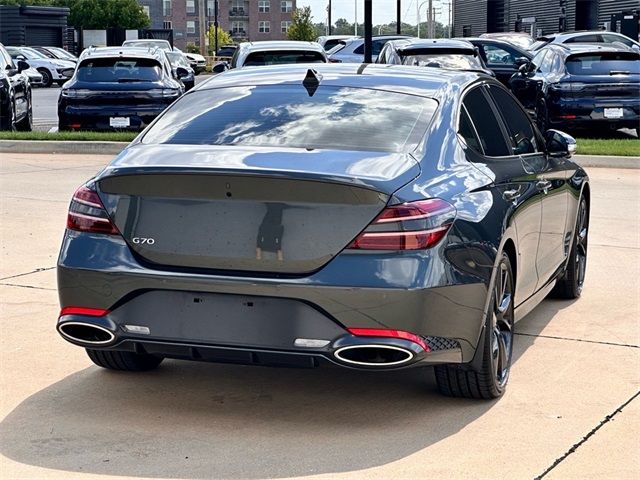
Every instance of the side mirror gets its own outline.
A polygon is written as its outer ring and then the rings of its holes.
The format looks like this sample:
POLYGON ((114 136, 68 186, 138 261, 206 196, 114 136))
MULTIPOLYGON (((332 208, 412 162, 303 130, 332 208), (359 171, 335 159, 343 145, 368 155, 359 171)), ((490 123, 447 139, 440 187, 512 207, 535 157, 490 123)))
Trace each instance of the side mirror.
POLYGON ((521 64, 518 68, 518 72, 524 76, 527 76, 530 71, 530 64, 528 63, 523 63, 525 64, 521 64))
POLYGON ((555 129, 550 129, 545 132, 546 149, 548 154, 553 157, 565 157, 570 158, 577 150, 577 144, 574 138, 566 133, 555 129))
POLYGON ((515 65, 519 67, 523 65, 531 63, 530 62, 530 60, 528 58, 524 57, 519 57, 515 59, 515 65))
POLYGON ((176 72, 177 78, 180 79, 190 76, 188 70, 183 67, 177 67, 176 72))
POLYGON ((26 61, 22 60, 18 60, 17 62, 17 66, 18 72, 21 72, 30 68, 30 66, 26 61))
POLYGON ((212 71, 214 73, 222 73, 225 71, 229 68, 227 63, 225 62, 220 62, 213 66, 212 71))

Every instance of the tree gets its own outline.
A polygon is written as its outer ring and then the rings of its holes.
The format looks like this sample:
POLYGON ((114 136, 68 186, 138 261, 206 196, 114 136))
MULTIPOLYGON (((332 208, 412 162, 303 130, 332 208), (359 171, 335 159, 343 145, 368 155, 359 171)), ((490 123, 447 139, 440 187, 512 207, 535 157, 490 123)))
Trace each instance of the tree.
POLYGON ((218 27, 216 32, 214 25, 211 25, 208 33, 209 45, 209 54, 214 56, 215 52, 214 51, 216 43, 216 35, 217 37, 217 46, 228 45, 233 44, 233 40, 230 34, 226 31, 218 27))
POLYGON ((287 36, 289 40, 310 41, 314 41, 316 37, 316 33, 313 22, 312 22, 311 7, 307 6, 308 7, 299 8, 295 9, 292 14, 292 22, 289 28, 287 36))

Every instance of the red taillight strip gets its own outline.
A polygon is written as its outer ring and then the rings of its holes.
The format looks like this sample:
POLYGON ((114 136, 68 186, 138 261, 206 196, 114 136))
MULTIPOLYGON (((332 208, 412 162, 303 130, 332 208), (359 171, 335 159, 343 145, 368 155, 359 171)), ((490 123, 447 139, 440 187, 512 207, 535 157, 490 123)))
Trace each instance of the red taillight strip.
POLYGON ((71 199, 74 201, 91 207, 96 208, 102 209, 104 207, 100 204, 91 202, 78 197, 79 196, 75 196, 71 199))
POLYGON ((430 248, 439 242, 446 234, 451 224, 428 230, 416 231, 382 232, 362 232, 347 248, 352 249, 375 250, 416 250, 430 248))
POLYGON ((424 200, 397 205, 389 206, 383 210, 379 216, 374 220, 374 224, 409 221, 422 219, 449 211, 452 208, 451 205, 438 198, 424 200))
POLYGON ((348 332, 355 336, 372 337, 400 338, 418 344, 425 352, 429 352, 431 350, 422 337, 412 333, 400 330, 384 329, 356 328, 347 328, 348 332))
POLYGON ((82 214, 70 211, 67 215, 94 221, 97 222, 103 222, 109 224, 111 223, 109 219, 94 216, 82 214))
POLYGON ((107 315, 111 310, 83 307, 69 306, 71 307, 64 307, 61 309, 59 317, 67 315, 82 315, 95 317, 99 317, 107 315))

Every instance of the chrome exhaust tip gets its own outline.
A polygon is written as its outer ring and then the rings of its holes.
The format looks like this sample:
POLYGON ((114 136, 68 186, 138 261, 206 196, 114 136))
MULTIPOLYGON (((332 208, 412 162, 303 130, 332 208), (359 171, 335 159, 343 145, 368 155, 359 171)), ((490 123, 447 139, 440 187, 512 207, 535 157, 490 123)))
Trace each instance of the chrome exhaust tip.
POLYGON ((74 342, 91 345, 105 345, 111 343, 115 340, 115 335, 109 330, 100 326, 82 322, 69 321, 71 322, 65 322, 58 325, 58 331, 63 337, 74 342))
POLYGON ((359 366, 374 367, 385 367, 402 365, 407 363, 414 359, 414 353, 407 349, 390 345, 352 345, 339 348, 332 354, 343 363, 359 366))

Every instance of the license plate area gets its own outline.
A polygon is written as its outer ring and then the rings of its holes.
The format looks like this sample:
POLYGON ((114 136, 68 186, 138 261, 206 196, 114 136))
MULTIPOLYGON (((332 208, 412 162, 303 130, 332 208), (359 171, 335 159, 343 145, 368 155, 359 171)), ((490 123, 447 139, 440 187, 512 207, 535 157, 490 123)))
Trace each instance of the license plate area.
POLYGON ((130 118, 128 117, 110 117, 109 121, 110 127, 115 128, 128 128, 130 125, 130 118))
POLYGON ((622 118, 623 116, 623 108, 621 107, 617 107, 613 108, 604 108, 604 117, 607 118, 622 118))

